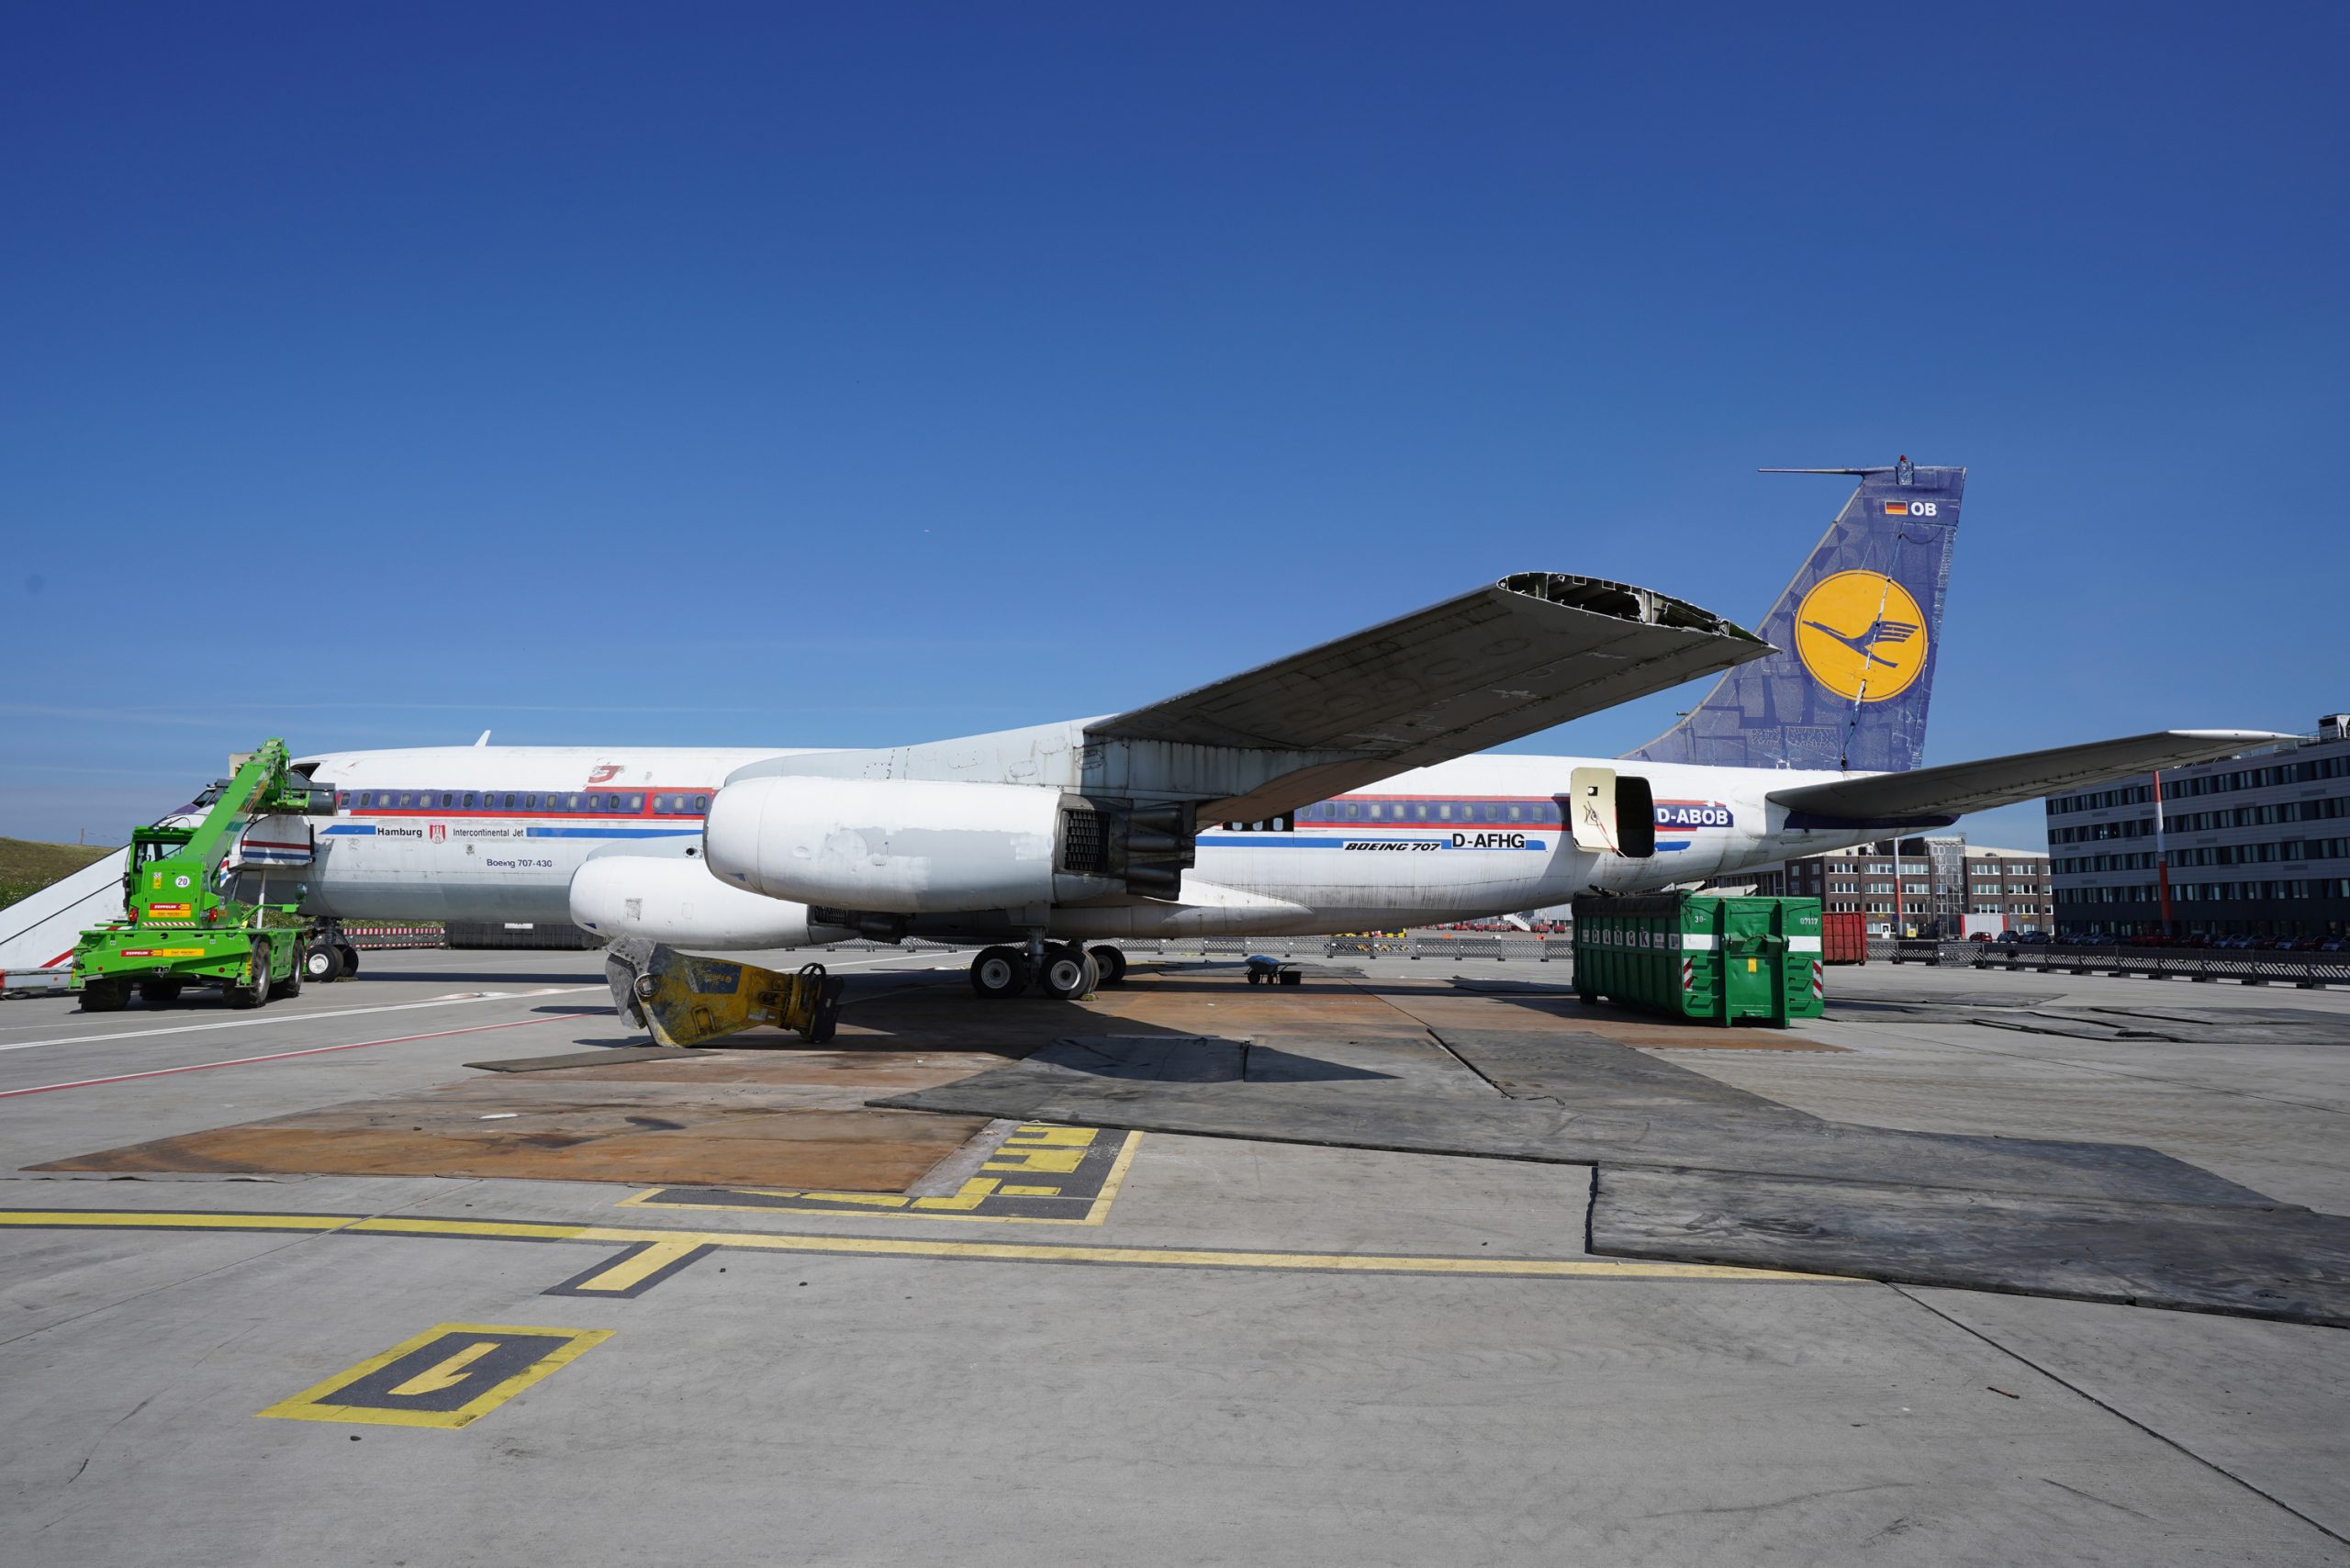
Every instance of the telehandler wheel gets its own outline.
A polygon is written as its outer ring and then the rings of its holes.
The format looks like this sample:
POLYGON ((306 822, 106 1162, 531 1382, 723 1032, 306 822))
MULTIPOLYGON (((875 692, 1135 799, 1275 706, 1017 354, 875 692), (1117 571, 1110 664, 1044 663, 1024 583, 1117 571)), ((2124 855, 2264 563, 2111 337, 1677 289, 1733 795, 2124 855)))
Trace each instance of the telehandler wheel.
POLYGON ((81 992, 81 1011, 94 1013, 121 1011, 128 1005, 129 983, 118 980, 106 980, 88 982, 81 992))
POLYGON ((182 992, 184 982, 176 980, 153 980, 140 982, 138 987, 139 995, 143 1002, 151 1006, 168 1005, 177 1001, 182 992))
POLYGON ((248 1010, 262 1007, 270 996, 272 990, 269 975, 270 947, 266 941, 253 943, 251 961, 254 978, 251 982, 230 980, 224 985, 224 1001, 230 1009, 248 1010))
POLYGON ((286 976, 270 982, 268 994, 271 1000, 292 999, 300 995, 305 980, 305 965, 298 955, 297 960, 290 968, 286 976))
POLYGON ((982 998, 1001 998, 1019 995, 1026 990, 1031 977, 1031 969, 1025 955, 1017 948, 997 946, 985 948, 973 959, 969 972, 971 984, 976 993, 982 998))

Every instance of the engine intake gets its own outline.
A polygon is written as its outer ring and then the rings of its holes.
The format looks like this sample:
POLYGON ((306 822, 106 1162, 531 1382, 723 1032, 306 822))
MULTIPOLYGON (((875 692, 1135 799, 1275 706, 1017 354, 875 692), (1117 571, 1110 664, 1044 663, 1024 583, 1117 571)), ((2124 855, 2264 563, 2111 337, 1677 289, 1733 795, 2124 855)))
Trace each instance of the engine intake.
POLYGON ((805 903, 764 897, 715 878, 700 860, 608 856, 588 860, 574 876, 569 890, 569 909, 574 924, 614 940, 634 937, 689 949, 751 950, 815 946, 850 938, 855 932, 817 920, 805 903))

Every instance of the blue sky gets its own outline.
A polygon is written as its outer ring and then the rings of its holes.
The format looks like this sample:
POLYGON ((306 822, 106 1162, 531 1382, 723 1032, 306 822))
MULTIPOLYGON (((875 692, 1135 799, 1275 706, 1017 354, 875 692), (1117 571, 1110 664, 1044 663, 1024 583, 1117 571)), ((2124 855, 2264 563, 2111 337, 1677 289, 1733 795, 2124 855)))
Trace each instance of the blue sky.
MULTIPOLYGON (((302 750, 470 741, 877 745, 1122 709, 1524 568, 1616 576, 1755 621, 1843 497, 1835 481, 1756 477, 1762 464, 1964 463, 1972 471, 1934 704, 1930 761, 2185 724, 2304 729, 2350 699, 2343 658, 2345 258, 2349 22, 2341 7, 1726 8, 1613 17, 1553 6, 17 6, 0 66, 0 834, 118 838, 271 732, 302 750)), ((1513 748, 1609 755, 1650 738, 1694 690, 1587 719, 1513 748)), ((1978 840, 2040 843, 2036 806, 1970 822, 1978 840)))

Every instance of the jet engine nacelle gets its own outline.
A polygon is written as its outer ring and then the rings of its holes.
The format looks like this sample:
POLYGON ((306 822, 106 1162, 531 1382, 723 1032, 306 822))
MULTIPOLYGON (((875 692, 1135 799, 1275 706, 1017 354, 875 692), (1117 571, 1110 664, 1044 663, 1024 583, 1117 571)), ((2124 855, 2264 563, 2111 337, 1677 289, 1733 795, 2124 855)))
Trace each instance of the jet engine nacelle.
POLYGON ((856 932, 811 923, 808 905, 762 896, 722 881, 699 859, 606 856, 587 860, 574 876, 569 888, 569 910, 575 924, 610 938, 636 937, 687 949, 748 950, 804 946, 851 939, 856 932))
POLYGON ((712 873, 741 889, 823 907, 902 914, 987 911, 1028 906, 1117 890, 1120 884, 1104 877, 1056 872, 1065 800, 1056 788, 996 783, 769 777, 741 780, 719 790, 705 820, 704 853, 712 873))

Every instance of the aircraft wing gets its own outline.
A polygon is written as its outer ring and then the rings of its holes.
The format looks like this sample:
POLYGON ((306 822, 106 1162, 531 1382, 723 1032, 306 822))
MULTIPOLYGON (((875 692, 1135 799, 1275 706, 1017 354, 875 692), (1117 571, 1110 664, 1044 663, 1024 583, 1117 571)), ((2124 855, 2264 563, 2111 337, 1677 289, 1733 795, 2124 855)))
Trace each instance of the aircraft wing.
POLYGON ((1794 812, 1789 826, 1854 824, 1938 825, 1966 813, 2037 799, 2054 792, 2113 778, 2208 760, 2293 737, 2267 732, 2243 730, 2170 731, 1899 772, 1867 775, 1773 791, 1768 798, 1794 812))
POLYGON ((1164 701, 1087 724, 1085 740, 1158 751, 1171 773, 1198 775, 1203 817, 1256 821, 1414 767, 1477 751, 1774 652, 1754 634, 1695 605, 1642 588, 1590 577, 1527 572, 1164 701), (1203 753, 1250 753, 1271 764, 1232 772, 1184 764, 1203 753))

